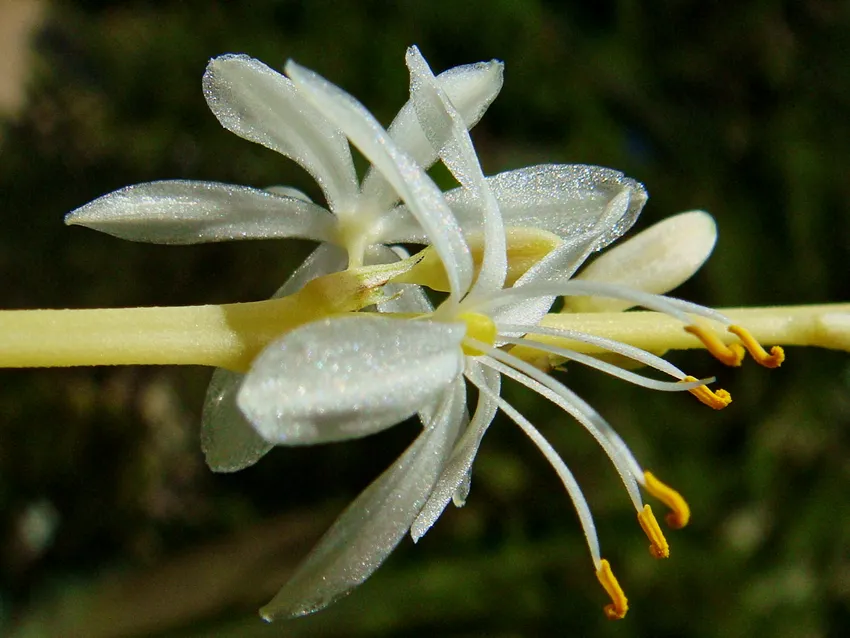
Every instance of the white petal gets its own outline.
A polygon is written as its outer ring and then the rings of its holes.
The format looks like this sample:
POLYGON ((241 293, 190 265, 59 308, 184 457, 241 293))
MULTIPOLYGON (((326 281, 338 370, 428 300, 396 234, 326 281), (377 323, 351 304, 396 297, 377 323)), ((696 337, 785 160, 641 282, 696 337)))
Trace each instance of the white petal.
POLYGON ((203 77, 203 90, 209 107, 224 127, 243 138, 260 144, 291 158, 311 174, 321 187, 332 210, 337 209, 342 202, 353 202, 359 190, 349 148, 344 136, 312 108, 295 89, 289 79, 259 61, 244 55, 224 55, 211 60, 203 77))
MULTIPOLYGON (((540 165, 501 173, 488 180, 499 204, 506 226, 526 226, 547 230, 565 239, 587 232, 595 227, 612 199, 626 188, 630 191, 630 203, 627 212, 600 235, 592 250, 598 250, 623 234, 635 221, 647 198, 643 186, 618 171, 602 167, 582 165, 540 165)), ((447 200, 466 231, 475 225, 475 201, 460 188, 446 194, 447 200)))
POLYGON ((507 270, 505 232, 499 207, 484 176, 465 123, 445 92, 441 89, 426 62, 416 47, 411 47, 407 53, 406 59, 411 79, 411 98, 422 128, 433 147, 438 150, 442 160, 475 203, 484 237, 484 253, 480 271, 470 295, 486 295, 503 287, 507 270))
MULTIPOLYGON (((568 280, 592 252, 605 242, 610 229, 618 226, 623 218, 630 216, 632 190, 625 188, 611 198, 604 210, 590 229, 566 238, 563 243, 532 267, 515 282, 513 288, 521 288, 533 284, 556 283, 568 280)), ((536 324, 548 311, 554 301, 554 296, 530 294, 525 300, 500 307, 492 313, 494 320, 500 323, 523 323, 531 325, 536 324)))
MULTIPOLYGON (((208 388, 202 414, 201 445, 208 466, 215 472, 234 472, 254 464, 271 449, 272 445, 261 438, 237 407, 236 398, 245 375, 220 368, 215 370, 208 388)), ((272 298, 279 298, 296 292, 314 278, 341 270, 346 267, 347 257, 346 252, 333 244, 321 244, 290 277, 272 298)))
MULTIPOLYGON (((497 201, 506 227, 531 227, 549 231, 565 239, 578 236, 596 227, 605 214, 610 201, 625 189, 631 196, 626 214, 602 231, 591 249, 599 250, 627 231, 635 221, 647 199, 647 195, 643 186, 618 171, 602 167, 583 165, 538 165, 500 173, 486 179, 497 201)), ((466 233, 480 230, 481 218, 478 204, 472 194, 461 187, 445 192, 445 198, 466 233)), ((384 236, 388 242, 423 242, 423 233, 405 209, 401 208, 388 216, 384 226, 384 236)))
POLYGON ((342 514, 314 548, 290 580, 260 613, 266 620, 303 615, 317 611, 347 593, 371 575, 401 541, 429 494, 449 452, 457 432, 454 426, 458 421, 457 415, 465 406, 465 388, 460 392, 453 390, 446 393, 439 414, 432 427, 427 428, 397 461, 367 488, 342 514))
MULTIPOLYGON (((503 63, 494 60, 450 68, 436 76, 436 80, 441 89, 446 93, 461 116, 467 129, 474 127, 500 91, 503 83, 503 63)), ((410 155, 415 162, 427 170, 436 160, 438 155, 424 134, 412 103, 408 101, 399 112, 388 129, 389 136, 396 142, 400 149, 410 155)), ((373 200, 378 210, 387 210, 397 199, 395 192, 378 172, 370 167, 363 182, 362 189, 365 195, 373 200)))
MULTIPOLYGON (((425 534, 437 520, 451 500, 461 491, 461 504, 468 492, 470 471, 481 442, 498 409, 498 404, 488 395, 480 393, 476 410, 469 425, 453 448, 452 453, 431 494, 411 527, 411 535, 415 543, 425 534)), ((472 375, 479 384, 484 383, 498 396, 500 389, 500 374, 472 361, 468 374, 472 375)))
POLYGON ((472 278, 473 268, 471 256, 460 229, 441 192, 415 161, 401 151, 371 114, 351 96, 313 72, 290 61, 286 67, 287 73, 296 85, 322 114, 342 130, 364 155, 383 175, 406 204, 423 229, 425 235, 438 253, 447 271, 453 298, 457 299, 468 290, 472 278))
POLYGON ((274 446, 259 436, 237 407, 235 398, 245 375, 240 373, 221 368, 214 371, 207 391, 203 409, 201 433, 201 447, 208 465, 213 472, 234 472, 253 465, 274 446))
POLYGON ((255 360, 240 390, 238 405, 263 438, 271 442, 290 445, 313 444, 360 437, 382 430, 403 420, 433 401, 462 372, 463 356, 460 345, 465 333, 465 325, 404 320, 371 316, 346 316, 319 321, 294 330, 271 344, 255 360))
MULTIPOLYGON (((700 268, 712 252, 717 236, 717 230, 713 218, 703 211, 691 211, 665 219, 599 256, 575 278, 584 280, 619 284, 654 294, 664 294, 685 282, 700 268)), ((613 312, 630 308, 635 304, 620 300, 589 297, 573 297, 566 300, 566 310, 574 312, 613 312)))
POLYGON ((322 241, 333 238, 336 221, 333 215, 320 206, 295 198, 246 187, 210 182, 173 180, 147 183, 129 186, 103 196, 69 213, 64 220, 66 224, 84 226, 128 240, 166 244, 189 244, 230 240, 298 237, 322 241))

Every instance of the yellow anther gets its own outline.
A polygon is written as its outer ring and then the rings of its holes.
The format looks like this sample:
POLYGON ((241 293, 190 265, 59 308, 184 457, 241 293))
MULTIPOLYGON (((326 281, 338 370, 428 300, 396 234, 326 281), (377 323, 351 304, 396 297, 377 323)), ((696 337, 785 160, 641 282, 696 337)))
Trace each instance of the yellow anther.
MULTIPOLYGON (((729 405, 732 401, 730 393, 722 388, 714 391, 703 385, 687 390, 704 404, 716 410, 722 409, 729 405)), ((681 380, 682 384, 697 381, 695 377, 688 375, 681 380)))
POLYGON ((652 556, 659 559, 669 557, 669 545, 660 528, 652 510, 649 504, 645 504, 643 509, 637 516, 640 525, 646 535, 650 541, 650 552, 652 556))
POLYGON ((740 366, 745 354, 745 350, 741 345, 736 343, 729 345, 725 344, 713 331, 702 326, 694 325, 685 326, 684 330, 698 338, 712 355, 726 365, 734 367, 740 366))
MULTIPOLYGON (((493 346, 495 342, 498 332, 495 324, 492 319, 485 315, 477 313, 463 313, 457 318, 465 322, 467 327, 466 336, 470 338, 487 344, 493 346)), ((486 354, 473 347, 468 346, 464 343, 461 348, 466 356, 478 356, 486 354)))
POLYGON ((758 363, 763 366, 769 368, 775 368, 780 366, 785 359, 784 350, 778 346, 773 346, 769 353, 761 346, 747 329, 736 325, 730 325, 727 330, 738 337, 741 341, 743 346, 758 363))
POLYGON ((673 529, 680 529, 684 527, 688 524, 690 517, 690 507, 684 499, 678 492, 659 480, 650 471, 644 471, 644 487, 649 493, 667 506, 672 511, 666 515, 666 521, 669 527, 673 529))
POLYGON ((626 597, 611 569, 609 562, 605 559, 601 559, 599 568, 596 573, 598 580, 613 602, 605 606, 604 611, 605 615, 611 620, 622 619, 626 614, 628 610, 628 602, 626 597))

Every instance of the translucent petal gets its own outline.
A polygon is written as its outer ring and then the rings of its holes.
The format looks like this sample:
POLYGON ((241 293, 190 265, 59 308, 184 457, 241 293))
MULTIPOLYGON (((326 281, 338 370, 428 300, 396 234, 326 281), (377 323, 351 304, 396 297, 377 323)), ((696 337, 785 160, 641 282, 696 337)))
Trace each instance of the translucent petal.
MULTIPOLYGON (((466 129, 472 129, 501 90, 503 80, 503 63, 494 60, 450 68, 436 76, 437 83, 447 95, 463 119, 466 129)), ((408 101, 401 109, 389 128, 388 133, 398 146, 418 164, 427 169, 437 160, 437 153, 422 131, 412 102, 408 101)), ((378 210, 386 210, 399 198, 379 172, 370 167, 363 182, 362 189, 365 195, 374 201, 378 210)))
MULTIPOLYGON (((481 442, 498 409, 498 404, 488 395, 480 393, 476 410, 468 426, 454 446, 452 453, 431 494, 411 527, 411 535, 415 543, 425 534, 437 520, 451 500, 461 491, 459 500, 462 504, 468 494, 470 471, 481 442)), ((473 361, 468 367, 467 373, 474 377, 479 384, 484 383, 498 396, 500 389, 500 374, 492 370, 481 366, 473 361)))
POLYGON ((271 344, 258 356, 246 377, 238 396, 238 405, 263 438, 271 442, 290 445, 313 444, 362 437, 398 423, 432 402, 462 372, 463 356, 460 346, 466 325, 403 320, 373 316, 345 316, 319 321, 296 329, 271 344))
POLYGON ((331 210, 336 210, 343 202, 354 202, 359 189, 348 144, 344 136, 321 116, 296 90, 289 79, 259 61, 244 55, 224 55, 210 61, 203 79, 203 90, 209 107, 224 127, 243 138, 260 144, 291 158, 311 174, 323 190, 331 210))
POLYGON ((365 490, 342 514, 314 548, 290 580, 260 613, 266 620, 303 615, 317 611, 345 594, 368 578, 380 565, 404 537, 435 483, 457 433, 458 414, 465 406, 465 386, 454 384, 452 391, 446 392, 438 415, 432 427, 426 428, 400 458, 365 490))
POLYGON ((422 128, 433 148, 437 149, 443 162, 475 202, 484 238, 484 253, 481 268, 470 295, 484 295, 502 288, 507 272, 505 231, 500 210, 488 183, 485 179, 465 123, 447 95, 441 89, 426 62, 415 46, 407 51, 406 61, 410 71, 411 85, 411 98, 422 128))
MULTIPOLYGON (((583 165, 538 165, 501 173, 487 179, 501 210, 505 226, 533 227, 549 231, 565 239, 581 235, 595 228, 611 200, 625 189, 630 193, 629 206, 625 214, 596 238, 591 250, 599 250, 628 230, 635 221, 647 199, 646 191, 642 185, 618 171, 603 167, 583 165)), ((445 197, 465 232, 480 230, 481 221, 478 204, 470 193, 461 187, 445 193, 445 197)), ((384 233, 387 241, 423 243, 422 232, 403 208, 387 218, 384 233)))
MULTIPOLYGON (((568 280, 592 252, 604 244, 605 238, 612 228, 618 227, 623 219, 631 216, 631 198, 633 193, 630 189, 624 188, 610 199, 594 225, 590 229, 565 238, 563 243, 532 267, 515 282, 513 288, 521 288, 532 284, 556 283, 568 280)), ((493 313, 494 320, 501 323, 515 323, 536 324, 548 311, 554 301, 554 296, 547 296, 531 294, 522 301, 501 307, 493 313)))
POLYGON ((387 133, 367 110, 349 95, 320 76, 290 61, 285 68, 296 85, 330 121, 340 128, 394 188, 424 230, 424 234, 440 256, 448 274, 453 298, 457 299, 468 290, 472 278, 473 266, 469 250, 454 216, 444 200, 441 192, 419 165, 397 147, 387 133))
POLYGON ((191 244, 242 239, 288 238, 295 237, 325 241, 333 238, 336 221, 333 215, 320 206, 299 199, 252 188, 211 182, 172 180, 132 185, 107 194, 69 213, 65 218, 65 224, 85 226, 126 240, 166 244, 191 244))
MULTIPOLYGON (((201 435, 201 447, 208 465, 214 472, 234 472, 254 464, 271 449, 272 445, 260 437, 237 407, 236 398, 245 375, 218 367, 214 372, 207 392, 202 414, 201 435)), ((321 244, 290 277, 272 298, 278 298, 297 292, 308 282, 317 277, 341 270, 346 267, 347 257, 346 252, 333 244, 321 244)))
MULTIPOLYGON (((712 252, 717 236, 717 230, 713 218, 703 211, 692 211, 667 218, 601 254, 575 278, 584 280, 619 284, 654 294, 664 294, 685 282, 700 268, 712 252)), ((587 297, 573 297, 566 300, 566 310, 574 312, 613 312, 631 308, 633 304, 621 300, 587 297)))

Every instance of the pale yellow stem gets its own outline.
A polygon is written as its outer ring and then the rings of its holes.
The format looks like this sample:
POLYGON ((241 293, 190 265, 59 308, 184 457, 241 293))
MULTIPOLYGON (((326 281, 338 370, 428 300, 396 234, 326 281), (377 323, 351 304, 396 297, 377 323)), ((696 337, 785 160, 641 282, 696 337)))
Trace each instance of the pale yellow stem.
MULTIPOLYGON (((824 304, 826 305, 718 309, 736 323, 748 329, 755 339, 765 345, 812 346, 850 351, 850 304, 824 304)), ((543 318, 539 325, 552 328, 580 331, 626 343, 651 352, 659 353, 669 350, 704 348, 702 342, 684 330, 682 322, 666 315, 653 312, 638 311, 605 313, 552 313, 543 318)), ((604 351, 597 347, 560 338, 528 335, 530 339, 551 343, 585 353, 598 353, 604 351)), ((531 360, 539 359, 540 353, 533 354, 528 348, 514 348, 512 354, 531 360)), ((725 331, 724 327, 718 324, 718 335, 726 344, 737 341, 738 337, 725 331)))
MULTIPOLYGON (((253 303, 166 308, 0 311, 0 367, 52 367, 98 365, 152 364, 196 364, 246 370, 257 353, 273 339, 302 324, 324 317, 360 308, 375 301, 370 285, 359 289, 360 294, 344 294, 340 303, 340 281, 324 279, 289 297, 253 303)), ((720 310, 735 322, 746 327, 759 342, 771 345, 798 345, 850 350, 850 304, 720 310)), ((575 330, 613 339, 653 352, 704 347, 700 341, 684 331, 682 322, 654 312, 608 313, 548 314, 540 325, 575 330)), ((599 352, 599 348, 559 338, 533 336, 537 340, 550 342, 582 352, 599 352)), ((529 348, 517 347, 511 353, 533 362, 541 353, 529 348)), ((738 338, 724 332, 721 337, 729 343, 738 338)))
POLYGON ((47 367, 137 364, 194 364, 224 367, 235 370, 246 370, 254 356, 273 338, 319 316, 289 298, 242 304, 117 309, 6 311, 0 313, 0 367, 47 367))
POLYGON ((260 302, 182 307, 161 307, 117 309, 0 311, 0 367, 52 367, 141 364, 192 364, 222 367, 238 371, 247 370, 256 354, 273 339, 301 325, 324 317, 361 309, 382 299, 381 285, 417 263, 416 257, 391 264, 352 269, 313 279, 294 295, 260 302))

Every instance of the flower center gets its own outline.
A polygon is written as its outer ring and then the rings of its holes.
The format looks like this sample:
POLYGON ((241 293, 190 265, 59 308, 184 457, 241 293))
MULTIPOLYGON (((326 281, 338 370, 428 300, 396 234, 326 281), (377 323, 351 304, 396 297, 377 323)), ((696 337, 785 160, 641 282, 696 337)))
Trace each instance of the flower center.
MULTIPOLYGON (((459 314, 458 320, 463 322, 467 325, 466 337, 491 346, 495 344, 497 333, 497 327, 491 318, 483 314, 472 312, 459 314)), ((486 354, 472 346, 468 345, 464 342, 461 347, 466 356, 480 356, 486 354)))

